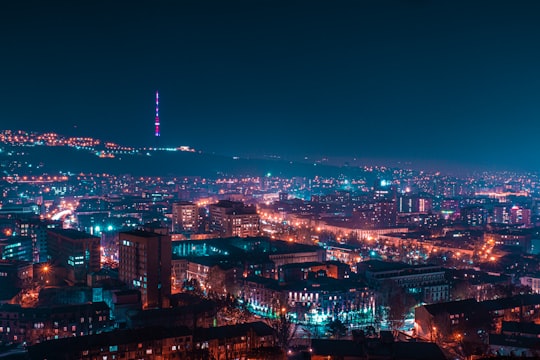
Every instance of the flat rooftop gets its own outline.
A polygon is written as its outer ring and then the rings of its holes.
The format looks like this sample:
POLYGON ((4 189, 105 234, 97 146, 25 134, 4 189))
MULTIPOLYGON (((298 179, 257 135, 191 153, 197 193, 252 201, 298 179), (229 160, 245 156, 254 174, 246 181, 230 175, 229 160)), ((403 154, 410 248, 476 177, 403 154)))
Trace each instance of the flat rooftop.
POLYGON ((85 239, 94 238, 99 239, 99 237, 92 235, 88 233, 79 231, 74 229, 60 229, 57 228, 53 229, 48 229, 49 232, 58 234, 65 237, 76 240, 81 240, 85 239))
POLYGON ((139 230, 132 230, 128 231, 120 232, 120 236, 123 234, 140 237, 151 238, 159 236, 161 236, 161 235, 157 233, 139 230))
POLYGON ((390 262, 378 260, 368 260, 357 264, 367 271, 375 272, 394 271, 409 268, 412 266, 405 263, 397 262, 390 262))

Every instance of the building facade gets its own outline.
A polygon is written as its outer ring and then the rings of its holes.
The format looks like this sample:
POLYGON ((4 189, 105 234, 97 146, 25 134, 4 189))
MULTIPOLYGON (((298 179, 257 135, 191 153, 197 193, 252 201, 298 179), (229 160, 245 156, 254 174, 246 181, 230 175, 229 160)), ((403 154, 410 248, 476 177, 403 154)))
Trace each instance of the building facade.
POLYGON ((191 202, 187 202, 183 201, 172 204, 172 214, 173 232, 178 233, 193 233, 197 231, 198 221, 198 209, 197 205, 191 202))
POLYGON ((209 206, 210 218, 210 230, 218 234, 222 237, 240 236, 238 237, 257 236, 259 233, 259 223, 260 219, 255 206, 247 206, 241 202, 227 200, 223 200, 209 206))
POLYGON ((171 260, 172 256, 171 241, 170 235, 150 231, 134 230, 135 231, 120 232, 119 237, 119 279, 125 283, 131 288, 140 290, 143 308, 168 307, 168 300, 171 293, 171 260))
POLYGON ((48 252, 49 262, 67 269, 67 280, 72 283, 85 283, 89 273, 100 271, 100 238, 86 233, 71 229, 49 229, 47 232, 48 252))
POLYGON ((358 264, 358 271, 364 275, 369 285, 378 288, 386 281, 394 281, 397 285, 402 287, 409 293, 427 303, 431 303, 448 301, 450 297, 450 287, 445 278, 445 270, 439 266, 425 265, 419 265, 413 266, 403 263, 384 262, 377 260, 369 260, 358 264))
POLYGON ((44 307, 24 308, 17 305, 6 304, 0 307, 0 340, 7 343, 11 342, 32 344, 48 340, 69 337, 75 337, 98 333, 110 329, 112 325, 109 315, 109 307, 103 302, 98 302, 94 303, 73 305, 63 305, 52 307, 44 307))

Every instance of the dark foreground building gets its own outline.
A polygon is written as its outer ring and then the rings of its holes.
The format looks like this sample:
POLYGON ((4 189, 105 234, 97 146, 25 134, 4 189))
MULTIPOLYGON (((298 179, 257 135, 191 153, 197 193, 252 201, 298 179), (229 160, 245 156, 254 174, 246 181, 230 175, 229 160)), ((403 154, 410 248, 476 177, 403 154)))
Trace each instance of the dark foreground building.
POLYGON ((109 316, 110 310, 106 303, 102 302, 95 303, 25 308, 18 305, 4 304, 0 307, 0 343, 33 344, 42 341, 67 337, 74 338, 98 333, 110 329, 113 325, 109 316))
POLYGON ((380 337, 372 338, 365 337, 361 334, 353 336, 354 340, 341 340, 313 339, 311 343, 310 355, 312 360, 334 360, 343 359, 368 360, 372 359, 383 360, 446 360, 446 357, 437 344, 430 342, 409 342, 395 341, 390 332, 381 332, 380 337))
POLYGON ((243 358, 256 359, 283 359, 282 353, 275 347, 275 338, 273 329, 261 321, 237 325, 193 330, 186 327, 167 328, 157 327, 124 330, 120 330, 89 336, 48 341, 29 347, 28 351, 29 359, 63 360, 74 359, 88 360, 119 359, 212 359, 220 360, 243 358))

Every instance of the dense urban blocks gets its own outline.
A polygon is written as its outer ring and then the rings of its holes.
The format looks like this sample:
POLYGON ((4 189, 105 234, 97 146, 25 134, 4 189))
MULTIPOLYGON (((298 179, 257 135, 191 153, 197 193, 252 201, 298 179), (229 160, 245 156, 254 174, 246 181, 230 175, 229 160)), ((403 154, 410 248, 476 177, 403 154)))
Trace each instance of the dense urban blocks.
MULTIPOLYGON (((456 359, 479 354, 535 354, 535 346, 529 339, 537 335, 538 294, 540 234, 539 176, 495 173, 464 177, 445 175, 435 172, 362 166, 351 175, 327 176, 231 176, 159 177, 88 173, 45 175, 10 175, 2 178, 0 207, 0 296, 0 348, 38 357, 48 351, 75 357, 112 356, 181 357, 321 358, 340 356, 398 358, 445 355, 456 359)), ((48 141, 51 147, 76 146, 95 149, 100 143, 86 139, 63 139, 57 136, 16 135, 26 141, 48 141)), ((125 151, 134 157, 140 149, 124 149, 109 145, 98 156, 125 151)), ((6 172, 20 169, 18 161, 7 155, 6 172)), ((152 149, 150 154, 159 156, 176 151, 152 149)))

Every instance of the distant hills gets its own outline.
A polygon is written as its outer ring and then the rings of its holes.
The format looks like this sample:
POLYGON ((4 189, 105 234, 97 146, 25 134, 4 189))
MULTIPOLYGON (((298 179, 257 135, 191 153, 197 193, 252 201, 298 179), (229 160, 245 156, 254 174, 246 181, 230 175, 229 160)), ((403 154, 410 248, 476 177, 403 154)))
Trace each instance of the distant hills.
POLYGON ((343 175, 358 177, 369 175, 363 169, 358 167, 336 166, 294 162, 277 159, 257 159, 235 158, 218 155, 195 152, 169 151, 150 151, 146 153, 130 154, 118 154, 113 158, 101 158, 87 150, 70 147, 26 146, 22 147, 18 146, 13 147, 4 145, 4 151, 0 158, 4 163, 14 161, 25 162, 33 165, 32 167, 24 166, 20 170, 20 175, 24 174, 57 173, 55 172, 127 174, 138 176, 192 176, 217 177, 226 175, 237 176, 247 175, 252 176, 264 176, 268 174, 287 177, 299 176, 304 177, 322 176, 326 177, 343 175), (19 155, 8 156, 9 151, 19 153, 19 155), (39 171, 35 170, 37 164, 42 164, 39 171))

